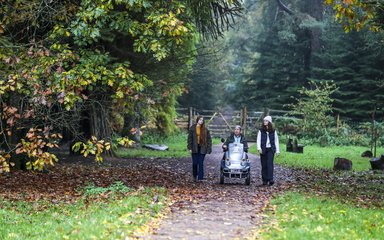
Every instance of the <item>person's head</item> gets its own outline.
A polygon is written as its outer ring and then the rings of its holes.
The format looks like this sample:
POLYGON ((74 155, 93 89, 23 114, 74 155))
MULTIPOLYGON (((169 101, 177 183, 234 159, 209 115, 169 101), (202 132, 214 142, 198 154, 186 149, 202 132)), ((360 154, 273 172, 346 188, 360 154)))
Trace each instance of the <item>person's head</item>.
POLYGON ((200 142, 204 145, 206 145, 207 141, 206 142, 207 136, 207 130, 204 123, 204 119, 203 116, 199 116, 196 118, 196 122, 197 126, 200 126, 200 142))
POLYGON ((263 123, 263 128, 270 131, 273 130, 272 119, 272 117, 270 116, 266 116, 265 118, 264 116, 263 123))
POLYGON ((238 136, 241 134, 241 129, 242 129, 240 125, 236 125, 235 128, 234 133, 237 137, 238 136))
POLYGON ((204 125, 204 120, 203 116, 201 116, 199 115, 196 119, 196 124, 201 125, 201 126, 204 125))

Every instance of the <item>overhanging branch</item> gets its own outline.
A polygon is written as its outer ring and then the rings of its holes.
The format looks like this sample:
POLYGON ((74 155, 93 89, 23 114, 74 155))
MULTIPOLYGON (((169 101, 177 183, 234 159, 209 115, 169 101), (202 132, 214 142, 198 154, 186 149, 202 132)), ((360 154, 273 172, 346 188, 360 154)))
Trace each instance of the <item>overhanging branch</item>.
POLYGON ((285 5, 281 0, 277 0, 277 2, 280 8, 284 11, 291 15, 294 15, 294 12, 285 5))

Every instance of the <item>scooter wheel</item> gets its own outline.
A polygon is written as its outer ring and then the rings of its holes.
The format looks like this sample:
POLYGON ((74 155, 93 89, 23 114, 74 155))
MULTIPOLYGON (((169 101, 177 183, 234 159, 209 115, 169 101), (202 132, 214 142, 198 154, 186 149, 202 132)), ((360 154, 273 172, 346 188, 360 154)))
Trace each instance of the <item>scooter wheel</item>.
POLYGON ((250 185, 251 180, 250 173, 249 173, 245 181, 246 186, 247 185, 250 185))
POLYGON ((224 175, 222 171, 220 174, 220 182, 218 183, 223 184, 224 184, 224 175))

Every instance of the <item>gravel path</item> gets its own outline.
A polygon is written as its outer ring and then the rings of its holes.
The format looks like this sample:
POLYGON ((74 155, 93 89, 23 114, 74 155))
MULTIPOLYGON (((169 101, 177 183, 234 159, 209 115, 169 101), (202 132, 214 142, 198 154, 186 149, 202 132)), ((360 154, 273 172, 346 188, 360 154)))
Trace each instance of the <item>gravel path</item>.
MULTIPOLYGON (((220 160, 223 154, 220 146, 214 146, 213 153, 206 156, 205 161, 205 180, 200 182, 193 182, 191 174, 192 166, 190 157, 173 159, 149 158, 124 159, 120 158, 110 158, 105 160, 100 167, 94 167, 97 174, 109 177, 99 179, 108 179, 109 183, 101 182, 96 184, 103 186, 115 181, 122 181, 130 187, 161 186, 167 188, 171 195, 171 201, 170 210, 165 218, 161 219, 160 223, 152 225, 152 231, 146 235, 136 235, 140 239, 244 239, 250 237, 253 231, 261 227, 266 222, 263 218, 263 211, 272 196, 288 189, 296 179, 291 170, 275 165, 275 186, 261 186, 261 169, 259 157, 249 153, 251 164, 251 183, 248 187, 243 180, 225 180, 225 184, 219 184, 219 178, 220 160)), ((74 157, 61 161, 66 164, 74 165, 81 176, 85 176, 89 171, 89 167, 93 168, 94 164, 92 160, 78 160, 74 157), (90 166, 83 170, 80 166, 85 164, 90 166)), ((95 180, 95 176, 91 175, 91 179, 95 180)))
POLYGON ((269 187, 261 186, 261 179, 260 175, 261 169, 259 157, 249 154, 251 164, 252 178, 250 186, 245 185, 243 180, 226 180, 224 185, 218 184, 219 176, 220 160, 222 156, 221 146, 215 146, 212 154, 206 156, 205 163, 205 170, 206 180, 201 182, 193 182, 191 176, 191 158, 180 159, 176 164, 179 174, 184 177, 172 191, 176 194, 180 194, 180 191, 186 191, 197 192, 190 195, 190 199, 177 201, 171 206, 171 213, 160 224, 157 230, 151 235, 141 238, 150 239, 243 239, 251 236, 251 230, 254 230, 263 223, 262 211, 272 195, 284 190, 294 181, 291 172, 287 169, 275 165, 275 177, 276 185, 269 187))

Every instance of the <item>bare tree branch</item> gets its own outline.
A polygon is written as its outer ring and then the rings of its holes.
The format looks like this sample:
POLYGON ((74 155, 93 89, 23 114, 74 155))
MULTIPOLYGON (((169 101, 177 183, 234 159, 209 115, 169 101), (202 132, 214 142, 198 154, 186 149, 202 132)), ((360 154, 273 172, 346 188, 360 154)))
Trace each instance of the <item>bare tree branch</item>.
POLYGON ((277 0, 277 2, 280 8, 284 11, 291 15, 292 15, 296 14, 284 4, 281 0, 277 0))

